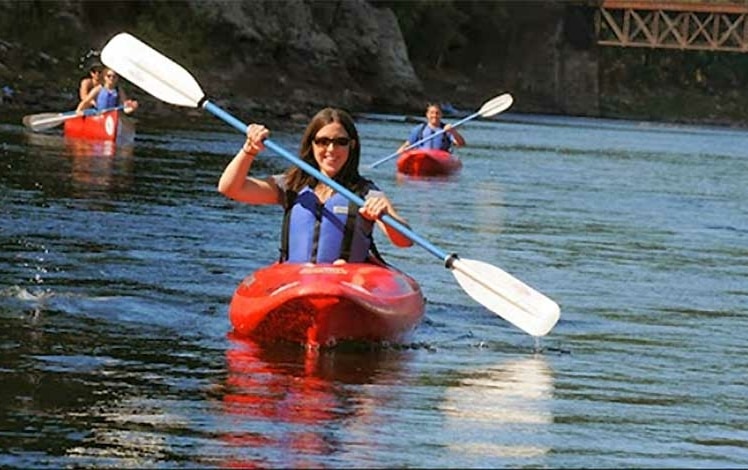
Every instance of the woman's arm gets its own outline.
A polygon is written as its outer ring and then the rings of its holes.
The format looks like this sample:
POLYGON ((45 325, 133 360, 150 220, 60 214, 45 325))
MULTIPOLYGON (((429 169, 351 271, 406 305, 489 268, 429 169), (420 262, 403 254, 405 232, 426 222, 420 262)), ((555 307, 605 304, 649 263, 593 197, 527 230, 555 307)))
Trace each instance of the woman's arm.
POLYGON ((93 82, 91 78, 85 78, 81 80, 79 88, 79 100, 82 101, 86 98, 91 89, 93 85, 93 82))
POLYGON ((139 105, 137 101, 128 99, 127 95, 123 88, 118 87, 118 94, 119 104, 123 106, 125 114, 130 114, 136 110, 139 105))
POLYGON ((387 214, 402 224, 408 227, 407 221, 399 215, 387 197, 382 194, 374 197, 367 197, 363 206, 359 209, 359 213, 365 218, 372 220, 376 220, 377 225, 385 232, 392 243, 398 247, 407 247, 412 246, 413 242, 407 237, 385 223, 380 219, 383 215, 387 214))
POLYGON ((251 165, 256 155, 264 149, 263 140, 269 136, 269 130, 262 125, 250 124, 247 129, 247 138, 244 144, 224 170, 219 180, 218 191, 225 196, 238 201, 250 204, 275 204, 279 202, 279 188, 272 177, 260 179, 249 176, 251 165))
POLYGON ((103 85, 95 85, 88 94, 79 104, 76 109, 76 113, 80 113, 84 110, 93 106, 95 102, 97 96, 99 92, 103 85))

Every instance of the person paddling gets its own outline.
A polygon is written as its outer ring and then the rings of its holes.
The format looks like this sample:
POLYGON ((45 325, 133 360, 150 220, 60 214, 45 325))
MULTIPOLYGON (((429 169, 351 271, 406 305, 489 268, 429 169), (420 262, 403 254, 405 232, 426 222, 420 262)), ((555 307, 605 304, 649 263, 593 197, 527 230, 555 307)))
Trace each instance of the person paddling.
POLYGON ((138 101, 128 99, 125 92, 118 84, 118 74, 113 70, 106 67, 102 69, 103 83, 95 86, 79 104, 76 110, 77 114, 83 114, 84 110, 94 106, 98 110, 108 109, 123 105, 125 113, 129 114, 135 111, 138 107, 138 101))
POLYGON ((353 120, 347 112, 333 108, 324 108, 313 117, 303 135, 300 148, 300 159, 366 200, 360 208, 326 184, 294 165, 283 174, 260 178, 248 175, 254 158, 264 149, 264 141, 271 133, 263 124, 251 124, 247 127, 245 143, 225 169, 218 182, 218 191, 229 198, 249 204, 277 204, 285 208, 285 215, 282 229, 280 261, 321 263, 364 262, 374 259, 383 262, 376 250, 373 240, 373 226, 378 225, 396 247, 410 247, 413 241, 380 220, 386 213, 406 226, 406 220, 399 215, 390 201, 374 183, 359 174, 360 140, 353 120))
POLYGON ((101 74, 103 69, 103 65, 99 63, 95 63, 89 67, 89 71, 87 76, 81 78, 79 85, 79 101, 83 101, 95 86, 102 83, 101 74))
POLYGON ((425 114, 427 122, 416 126, 412 129, 408 138, 398 149, 397 153, 401 153, 413 144, 427 138, 431 135, 444 130, 442 134, 431 139, 425 141, 414 148, 427 149, 440 149, 446 151, 451 151, 452 146, 459 147, 466 145, 466 142, 463 136, 449 124, 445 124, 441 120, 443 114, 440 105, 435 103, 428 103, 425 114))

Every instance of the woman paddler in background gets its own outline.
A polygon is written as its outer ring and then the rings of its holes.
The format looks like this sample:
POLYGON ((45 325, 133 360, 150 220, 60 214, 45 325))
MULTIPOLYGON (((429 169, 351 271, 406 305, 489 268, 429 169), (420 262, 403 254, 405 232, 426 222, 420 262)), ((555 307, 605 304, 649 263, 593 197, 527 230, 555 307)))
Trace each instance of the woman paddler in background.
POLYGON ((103 77, 103 83, 97 85, 92 88, 86 97, 81 100, 76 110, 77 114, 83 114, 84 110, 94 106, 98 110, 108 109, 123 105, 125 113, 129 114, 133 112, 137 109, 138 105, 137 101, 128 99, 124 90, 118 84, 118 76, 116 72, 110 68, 104 67, 101 73, 103 77))

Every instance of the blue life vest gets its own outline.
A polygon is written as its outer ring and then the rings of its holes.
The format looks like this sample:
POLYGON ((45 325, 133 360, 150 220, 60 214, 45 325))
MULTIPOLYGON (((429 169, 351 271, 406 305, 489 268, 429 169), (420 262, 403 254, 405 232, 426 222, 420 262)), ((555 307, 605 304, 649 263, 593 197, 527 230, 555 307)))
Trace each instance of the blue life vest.
MULTIPOLYGON (((297 194, 291 191, 286 191, 285 213, 282 229, 280 262, 293 262, 331 263, 340 258, 349 262, 365 262, 369 256, 370 250, 379 258, 373 243, 373 230, 374 222, 360 216, 358 206, 340 194, 335 192, 323 205, 310 187, 306 187, 297 194)), ((367 186, 362 197, 373 187, 367 186)))
MULTIPOLYGON (((452 145, 452 140, 448 133, 444 132, 440 136, 426 141, 420 144, 417 148, 428 149, 440 149, 445 151, 449 151, 452 145)), ((415 143, 432 134, 439 132, 429 127, 427 123, 424 123, 421 125, 416 127, 411 135, 410 143, 415 143), (429 133, 425 132, 428 127, 429 133)), ((445 125, 442 121, 439 128, 443 129, 445 125)))
POLYGON ((97 95, 95 107, 99 110, 115 107, 119 105, 119 98, 118 89, 110 90, 104 87, 102 87, 97 95))

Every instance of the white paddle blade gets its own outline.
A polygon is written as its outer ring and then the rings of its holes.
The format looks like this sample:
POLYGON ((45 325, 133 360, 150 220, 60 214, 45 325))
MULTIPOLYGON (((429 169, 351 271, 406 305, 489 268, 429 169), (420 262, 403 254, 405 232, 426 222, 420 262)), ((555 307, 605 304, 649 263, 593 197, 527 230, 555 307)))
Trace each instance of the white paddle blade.
POLYGON ((60 113, 41 113, 39 114, 25 116, 22 120, 24 125, 31 130, 36 132, 52 128, 58 126, 66 120, 76 115, 67 115, 60 113))
POLYGON ((460 285, 472 298, 512 324, 533 336, 545 336, 557 322, 560 316, 560 309, 557 303, 495 266, 479 261, 458 258, 453 260, 451 267, 454 275, 460 285))
POLYGON ((483 117, 490 117, 495 115, 508 109, 513 103, 513 98, 510 94, 506 93, 495 98, 487 102, 482 106, 478 112, 479 115, 483 117))
POLYGON ((120 33, 111 39, 101 51, 101 59, 104 64, 114 70, 126 79, 160 100, 179 106, 192 107, 198 107, 201 101, 205 95, 200 86, 191 74, 181 66, 128 33, 120 33))

